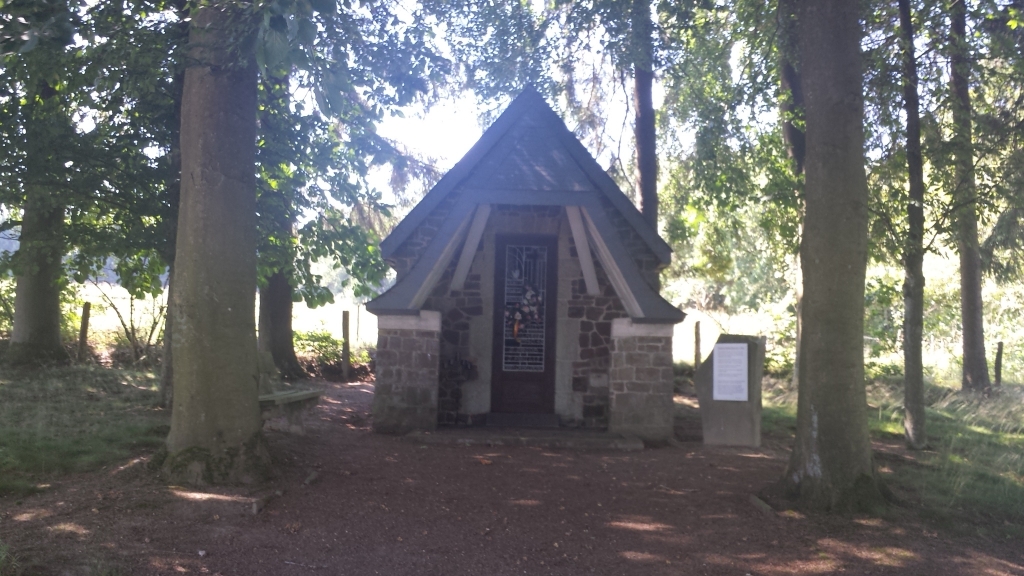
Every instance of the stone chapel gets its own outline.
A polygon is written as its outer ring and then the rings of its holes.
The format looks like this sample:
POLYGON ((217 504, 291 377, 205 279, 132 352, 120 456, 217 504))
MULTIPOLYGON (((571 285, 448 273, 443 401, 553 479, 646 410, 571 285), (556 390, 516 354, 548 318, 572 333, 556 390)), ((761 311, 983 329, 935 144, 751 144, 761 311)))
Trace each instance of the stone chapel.
POLYGON ((398 434, 448 425, 553 426, 599 429, 657 442, 672 437, 673 395, 672 330, 685 315, 659 294, 659 272, 670 263, 671 250, 540 95, 531 88, 518 96, 458 163, 430 191, 380 245, 384 257, 397 273, 395 285, 365 306, 379 318, 373 422, 375 431, 398 434))

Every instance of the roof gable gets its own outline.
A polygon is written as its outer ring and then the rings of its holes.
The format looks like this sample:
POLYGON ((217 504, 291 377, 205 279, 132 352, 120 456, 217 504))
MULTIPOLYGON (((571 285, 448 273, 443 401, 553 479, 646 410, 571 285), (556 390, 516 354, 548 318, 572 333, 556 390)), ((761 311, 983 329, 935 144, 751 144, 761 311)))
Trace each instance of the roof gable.
POLYGON ((541 191, 597 191, 596 186, 586 175, 569 152, 561 143, 555 131, 540 120, 535 113, 522 116, 496 146, 483 157, 463 186, 468 189, 536 190, 541 191))
POLYGON ((661 261, 667 264, 671 256, 671 250, 585 148, 535 90, 527 89, 514 100, 471 149, 431 190, 380 244, 384 258, 390 257, 445 197, 457 188, 472 191, 590 192, 604 195, 638 233, 661 261))

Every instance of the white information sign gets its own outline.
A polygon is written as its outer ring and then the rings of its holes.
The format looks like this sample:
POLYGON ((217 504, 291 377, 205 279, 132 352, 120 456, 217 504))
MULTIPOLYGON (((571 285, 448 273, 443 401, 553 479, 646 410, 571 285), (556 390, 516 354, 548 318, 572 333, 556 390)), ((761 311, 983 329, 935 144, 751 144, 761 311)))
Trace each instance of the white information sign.
POLYGON ((748 343, 719 343, 713 349, 713 400, 720 401, 748 401, 748 343))

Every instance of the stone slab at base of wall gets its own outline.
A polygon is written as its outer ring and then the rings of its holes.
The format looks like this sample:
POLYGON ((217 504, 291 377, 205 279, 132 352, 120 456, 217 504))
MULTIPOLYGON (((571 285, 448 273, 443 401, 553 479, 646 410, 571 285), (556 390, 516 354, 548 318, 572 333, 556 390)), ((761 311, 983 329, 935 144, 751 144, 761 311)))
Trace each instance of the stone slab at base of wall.
POLYGON ((668 442, 673 436, 673 396, 672 325, 635 323, 629 318, 612 319, 611 336, 613 344, 609 377, 609 431, 618 434, 634 436, 649 442, 668 442))
POLYGON ((748 377, 748 401, 721 401, 713 399, 714 369, 715 356, 714 351, 697 371, 695 377, 701 416, 704 444, 713 445, 759 447, 761 442, 761 414, 762 410, 761 387, 764 370, 765 348, 765 337, 754 336, 721 334, 716 343, 744 343, 748 345, 747 363, 748 377))
POLYGON ((398 316, 378 316, 378 340, 376 360, 376 382, 372 410, 374 432, 390 434, 404 434, 414 430, 433 430, 437 427, 441 316, 437 311, 420 311, 418 315, 398 316))

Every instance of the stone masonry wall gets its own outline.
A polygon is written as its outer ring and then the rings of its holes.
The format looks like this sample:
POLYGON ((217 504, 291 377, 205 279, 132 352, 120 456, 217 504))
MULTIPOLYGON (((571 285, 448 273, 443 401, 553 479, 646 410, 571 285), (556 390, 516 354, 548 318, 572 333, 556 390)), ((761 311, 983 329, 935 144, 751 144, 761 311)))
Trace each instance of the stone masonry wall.
POLYGON ((656 292, 660 292, 660 272, 664 266, 640 235, 607 198, 601 197, 601 203, 607 217, 611 224, 618 232, 619 237, 627 252, 632 255, 634 262, 643 278, 656 292))
POLYGON ((434 330, 379 328, 378 333, 378 343, 376 361, 376 381, 372 412, 374 431, 383 433, 403 434, 413 430, 428 430, 436 428, 438 411, 438 390, 440 347, 440 331, 434 330))
POLYGON ((471 319, 484 315, 480 273, 469 273, 462 290, 451 290, 450 286, 458 258, 451 261, 424 305, 424 309, 435 310, 441 312, 441 338, 440 342, 441 368, 439 380, 438 423, 445 426, 464 422, 465 417, 460 419, 462 393, 461 386, 467 381, 480 378, 470 350, 471 330, 471 319))
MULTIPOLYGON (((593 258, 600 294, 595 296, 588 295, 581 270, 571 280, 571 298, 567 303, 567 316, 572 321, 578 321, 578 353, 572 364, 572 391, 582 395, 582 426, 588 428, 607 428, 609 424, 609 372, 612 352, 611 321, 617 318, 626 318, 627 314, 598 260, 593 258)), ((575 242, 570 236, 570 256, 578 258, 575 242)))
POLYGON ((633 325, 629 319, 623 319, 613 326, 613 350, 611 360, 609 392, 610 400, 610 432, 636 436, 647 441, 668 441, 673 435, 673 382, 671 325, 633 325))

